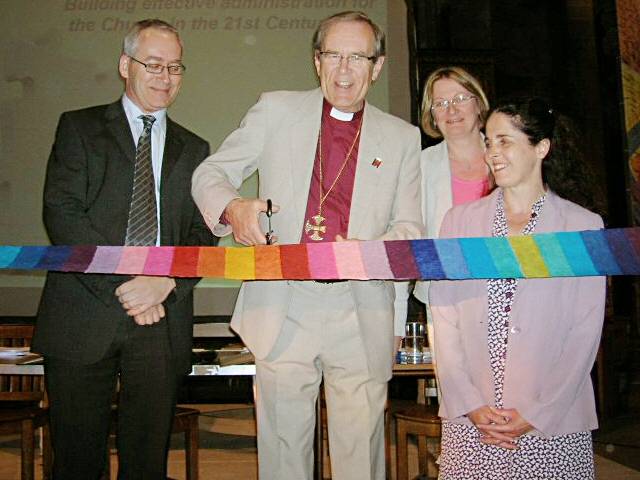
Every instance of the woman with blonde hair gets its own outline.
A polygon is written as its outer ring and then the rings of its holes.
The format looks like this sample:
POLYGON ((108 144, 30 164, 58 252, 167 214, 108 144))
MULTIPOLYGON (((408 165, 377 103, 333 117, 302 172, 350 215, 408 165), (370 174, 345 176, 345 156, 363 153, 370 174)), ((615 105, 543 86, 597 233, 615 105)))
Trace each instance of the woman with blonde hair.
MULTIPOLYGON (((489 170, 484 160, 484 141, 482 132, 489 106, 486 95, 477 79, 464 69, 456 66, 440 67, 430 74, 424 85, 421 124, 425 133, 434 138, 443 138, 441 142, 422 151, 421 159, 422 185, 422 213, 428 239, 437 237, 443 217, 450 207, 482 198, 492 190, 492 182, 489 170)), ((408 291, 403 283, 398 283, 396 290, 395 336, 403 336, 407 312, 408 291)), ((418 282, 413 294, 426 305, 428 342, 433 347, 433 326, 428 305, 428 282, 418 282)))

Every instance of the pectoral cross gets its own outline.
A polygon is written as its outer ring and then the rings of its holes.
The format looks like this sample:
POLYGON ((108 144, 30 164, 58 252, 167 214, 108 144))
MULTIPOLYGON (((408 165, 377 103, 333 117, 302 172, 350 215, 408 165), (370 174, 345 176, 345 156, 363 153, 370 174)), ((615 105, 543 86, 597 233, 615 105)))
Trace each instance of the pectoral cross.
POLYGON ((308 234, 311 240, 318 241, 323 240, 323 237, 319 234, 324 234, 326 231, 326 226, 320 224, 325 221, 325 218, 318 214, 310 218, 314 221, 315 225, 311 224, 308 219, 305 225, 305 233, 308 234))

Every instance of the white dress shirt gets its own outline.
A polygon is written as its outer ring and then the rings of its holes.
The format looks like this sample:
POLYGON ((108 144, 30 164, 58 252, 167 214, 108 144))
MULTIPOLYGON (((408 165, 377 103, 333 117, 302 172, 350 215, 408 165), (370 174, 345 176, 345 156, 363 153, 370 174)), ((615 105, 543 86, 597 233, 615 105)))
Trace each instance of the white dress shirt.
MULTIPOLYGON (((152 164, 154 176, 158 231, 156 242, 156 246, 160 246, 160 190, 162 163, 166 134, 166 109, 162 109, 151 113, 156 119, 152 126, 151 139, 152 164)), ((141 110, 125 93, 122 98, 122 103, 130 128, 136 146, 144 127, 144 122, 139 117, 142 115, 149 115, 141 110)))

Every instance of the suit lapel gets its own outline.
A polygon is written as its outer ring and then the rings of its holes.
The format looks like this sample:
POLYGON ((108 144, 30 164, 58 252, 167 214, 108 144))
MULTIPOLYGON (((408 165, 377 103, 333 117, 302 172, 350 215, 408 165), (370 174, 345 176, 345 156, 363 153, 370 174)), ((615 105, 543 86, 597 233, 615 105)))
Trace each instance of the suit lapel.
POLYGON ((174 215, 171 213, 175 211, 171 204, 175 200, 174 195, 165 195, 166 190, 169 186, 169 179, 182 153, 185 144, 176 128, 176 124, 167 117, 166 132, 162 163, 160 189, 160 216, 161 244, 165 245, 174 243, 172 232, 174 215))
MULTIPOLYGON (((170 244, 171 234, 171 225, 170 221, 172 208, 170 204, 173 197, 164 195, 164 187, 168 184, 168 180, 182 153, 184 147, 184 143, 173 121, 167 117, 167 124, 161 174, 160 191, 160 204, 161 219, 160 223, 161 233, 161 244, 170 244)), ((107 107, 105 114, 107 129, 115 139, 118 147, 126 159, 132 163, 135 163, 135 144, 128 121, 120 99, 107 107)), ((133 170, 131 176, 133 180, 133 170)))
POLYGON ((534 233, 552 232, 564 229, 564 216, 562 211, 558 207, 558 196, 554 194, 555 193, 548 188, 546 195, 545 202, 539 216, 534 233))
POLYGON ((135 142, 132 136, 130 127, 120 100, 118 100, 107 107, 105 114, 107 128, 116 140, 116 142, 127 160, 133 163, 135 160, 135 142))
POLYGON ((373 162, 377 159, 385 161, 379 141, 384 136, 384 132, 380 126, 375 111, 371 105, 367 104, 365 108, 357 161, 355 180, 350 211, 348 238, 361 238, 362 226, 367 219, 372 209, 371 206, 375 204, 375 193, 382 174, 384 170, 384 165, 374 166, 373 162))
POLYGON ((182 152, 184 144, 178 133, 174 122, 167 117, 167 125, 164 150, 162 163, 161 186, 168 179, 182 152))
POLYGON ((292 189, 293 193, 293 204, 295 208, 294 231, 298 232, 302 230, 310 186, 311 179, 317 146, 317 142, 321 119, 323 98, 320 89, 298 110, 297 114, 292 116, 290 152, 292 189))

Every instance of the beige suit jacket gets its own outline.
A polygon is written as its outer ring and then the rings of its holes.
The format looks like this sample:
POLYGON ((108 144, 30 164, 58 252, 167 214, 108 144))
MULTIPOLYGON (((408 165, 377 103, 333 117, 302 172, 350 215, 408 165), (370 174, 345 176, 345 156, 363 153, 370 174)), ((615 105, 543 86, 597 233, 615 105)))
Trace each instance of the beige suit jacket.
MULTIPOLYGON (((511 310, 504 382, 503 403, 505 408, 515 408, 536 429, 531 433, 545 436, 567 434, 597 428, 597 420, 590 372, 597 352, 604 316, 606 277, 558 277, 546 279, 520 279, 511 310)), ((431 281, 429 297, 435 328, 435 337, 438 360, 438 378, 442 395, 440 415, 454 422, 470 424, 465 414, 483 405, 494 405, 494 382, 488 354, 487 313, 487 280, 431 281)), ((440 234, 442 238, 490 236, 498 192, 498 188, 492 194, 480 200, 452 208, 445 217, 440 234)), ((537 223, 535 233, 602 229, 602 221, 599 216, 549 192, 537 223)))
MULTIPOLYGON (((421 183, 422 205, 422 212, 425 228, 426 238, 437 238, 443 218, 452 205, 451 171, 446 141, 443 141, 422 151, 420 161, 422 179, 421 183)), ((404 336, 404 329, 407 318, 408 308, 407 302, 409 295, 408 285, 403 282, 396 282, 396 293, 394 327, 395 335, 404 336)), ((413 293, 417 299, 428 305, 428 291, 429 281, 417 281, 413 293)), ((429 308, 426 309, 429 344, 433 347, 433 325, 429 308)))
MULTIPOLYGON (((310 91, 265 93, 249 111, 238 128, 223 143, 217 152, 206 159, 194 173, 192 192, 195 200, 210 228, 216 233, 228 233, 228 229, 219 224, 219 218, 229 201, 240 196, 237 191, 243 180, 257 170, 259 175, 259 198, 269 198, 281 208, 272 218, 272 225, 280 244, 300 243, 320 124, 323 98, 320 88, 310 91)), ((387 240, 419 238, 422 233, 419 160, 420 150, 420 136, 417 128, 366 103, 364 113, 349 223, 349 238, 364 240, 379 239, 387 240), (376 168, 372 163, 377 157, 382 163, 376 168)), ((242 284, 232 319, 232 325, 258 359, 265 358, 274 346, 289 308, 292 290, 290 281, 253 281, 242 284)), ((386 380, 391 376, 392 333, 394 290, 391 282, 373 281, 350 281, 349 285, 356 305, 361 332, 371 373, 374 377, 386 380)))

